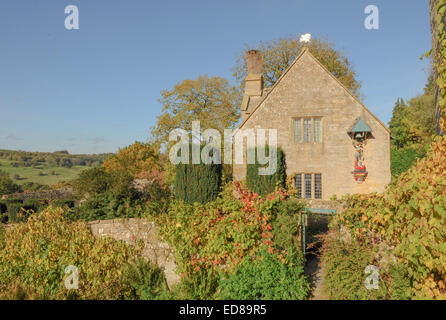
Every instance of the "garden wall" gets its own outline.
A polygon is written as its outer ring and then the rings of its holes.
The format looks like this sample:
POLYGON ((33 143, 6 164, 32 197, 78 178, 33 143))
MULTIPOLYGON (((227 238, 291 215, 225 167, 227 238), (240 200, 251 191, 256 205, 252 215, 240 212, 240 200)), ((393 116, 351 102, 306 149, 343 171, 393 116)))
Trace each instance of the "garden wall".
POLYGON ((18 199, 22 200, 29 199, 45 199, 50 201, 57 200, 61 200, 73 198, 74 193, 72 188, 61 188, 63 189, 49 190, 45 190, 34 192, 18 193, 6 195, 2 196, 1 199, 18 199))
POLYGON ((101 220, 88 222, 93 235, 98 237, 101 236, 108 236, 116 240, 120 240, 133 245, 138 240, 144 241, 143 257, 149 261, 157 265, 164 270, 169 287, 179 282, 180 278, 175 271, 177 266, 174 260, 172 249, 167 244, 158 238, 158 228, 154 223, 145 219, 132 218, 128 219, 101 220))

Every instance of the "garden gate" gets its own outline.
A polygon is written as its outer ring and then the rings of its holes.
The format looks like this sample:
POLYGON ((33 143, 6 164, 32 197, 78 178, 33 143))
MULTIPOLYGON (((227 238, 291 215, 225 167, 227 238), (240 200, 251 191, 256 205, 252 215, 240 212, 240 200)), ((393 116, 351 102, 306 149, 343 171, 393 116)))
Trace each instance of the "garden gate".
POLYGON ((301 222, 302 230, 302 248, 304 256, 305 256, 306 252, 307 239, 308 223, 308 218, 310 214, 312 218, 313 217, 317 217, 328 218, 333 216, 337 214, 335 209, 318 209, 306 208, 303 213, 302 216, 302 224, 301 222))

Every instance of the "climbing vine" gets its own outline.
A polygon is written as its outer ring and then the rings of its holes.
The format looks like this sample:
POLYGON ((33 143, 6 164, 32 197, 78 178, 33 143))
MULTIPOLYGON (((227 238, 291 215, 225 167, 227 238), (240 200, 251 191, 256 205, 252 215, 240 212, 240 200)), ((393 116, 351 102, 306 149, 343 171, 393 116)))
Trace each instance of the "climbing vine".
POLYGON ((437 52, 433 54, 436 55, 435 62, 435 66, 437 73, 438 99, 438 103, 440 114, 439 124, 440 128, 443 132, 446 131, 446 36, 445 23, 444 19, 446 11, 446 0, 438 0, 437 6, 436 10, 437 14, 435 18, 437 27, 438 39, 438 47, 437 52))
MULTIPOLYGON (((167 215, 159 217, 160 232, 163 238, 175 248, 175 257, 180 275, 185 275, 209 268, 219 269, 223 266, 226 271, 230 271, 235 267, 247 256, 254 256, 258 249, 262 247, 270 254, 278 254, 283 261, 286 257, 277 252, 273 239, 274 237, 272 224, 277 225, 276 217, 278 213, 285 211, 284 206, 289 196, 284 190, 278 190, 266 197, 262 197, 242 187, 237 182, 232 185, 227 186, 221 196, 217 200, 203 205, 201 204, 188 205, 180 201, 173 202, 167 215), (235 193, 238 198, 233 198, 235 193)), ((302 205, 292 203, 296 211, 304 209, 302 205)))
POLYGON ((384 242, 389 246, 394 248, 392 253, 406 266, 408 274, 413 282, 413 293, 415 297, 446 299, 446 244, 444 240, 446 235, 446 137, 438 137, 431 146, 431 150, 426 158, 419 161, 405 173, 382 194, 362 195, 347 196, 347 208, 337 221, 350 229, 353 237, 358 240, 377 243, 384 242))

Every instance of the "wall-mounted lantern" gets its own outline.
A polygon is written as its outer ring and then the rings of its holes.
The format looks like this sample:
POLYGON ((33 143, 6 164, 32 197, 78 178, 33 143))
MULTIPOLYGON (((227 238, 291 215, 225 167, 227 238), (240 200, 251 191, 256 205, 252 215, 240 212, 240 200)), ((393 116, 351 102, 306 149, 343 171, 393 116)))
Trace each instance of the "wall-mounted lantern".
POLYGON ((359 183, 364 182, 368 174, 365 164, 364 153, 364 147, 366 144, 367 139, 371 137, 371 130, 369 126, 360 118, 355 122, 355 123, 350 131, 348 132, 351 138, 355 153, 354 154, 355 161, 354 162, 354 170, 352 173, 355 180, 359 183))

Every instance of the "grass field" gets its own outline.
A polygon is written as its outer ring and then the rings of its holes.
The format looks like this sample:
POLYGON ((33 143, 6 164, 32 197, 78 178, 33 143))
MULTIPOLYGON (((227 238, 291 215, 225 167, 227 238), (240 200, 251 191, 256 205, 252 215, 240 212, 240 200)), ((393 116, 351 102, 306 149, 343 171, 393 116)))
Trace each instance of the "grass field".
POLYGON ((18 184, 23 184, 29 182, 33 182, 48 185, 53 185, 59 182, 64 181, 68 181, 76 178, 79 174, 82 171, 89 168, 88 166, 73 166, 72 168, 60 167, 51 167, 44 163, 38 168, 28 167, 13 167, 11 164, 15 161, 0 159, 0 170, 1 170, 9 174, 11 178, 18 184))

